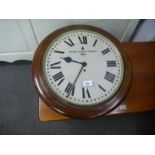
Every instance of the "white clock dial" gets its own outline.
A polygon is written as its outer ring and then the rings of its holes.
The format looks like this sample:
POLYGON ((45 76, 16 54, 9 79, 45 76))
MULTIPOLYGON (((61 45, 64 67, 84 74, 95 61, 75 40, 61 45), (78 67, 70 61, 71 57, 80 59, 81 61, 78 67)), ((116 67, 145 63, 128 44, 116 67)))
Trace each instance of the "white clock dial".
POLYGON ((123 63, 122 58, 119 51, 115 45, 107 38, 98 33, 92 31, 84 30, 70 31, 61 35, 51 43, 46 52, 44 56, 43 69, 47 85, 48 85, 52 92, 54 92, 60 99, 65 100, 68 104, 72 104, 82 106, 87 106, 96 105, 104 102, 115 94, 119 88, 122 82, 124 74, 124 67, 123 63))

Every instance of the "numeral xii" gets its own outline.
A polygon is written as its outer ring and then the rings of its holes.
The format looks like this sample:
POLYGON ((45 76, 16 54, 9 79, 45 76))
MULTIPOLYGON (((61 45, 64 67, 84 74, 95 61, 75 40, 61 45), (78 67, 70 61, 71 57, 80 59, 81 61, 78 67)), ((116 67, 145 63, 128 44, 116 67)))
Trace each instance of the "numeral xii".
POLYGON ((78 38, 81 44, 87 44, 87 37, 85 36, 81 36, 83 37, 78 36, 78 38))

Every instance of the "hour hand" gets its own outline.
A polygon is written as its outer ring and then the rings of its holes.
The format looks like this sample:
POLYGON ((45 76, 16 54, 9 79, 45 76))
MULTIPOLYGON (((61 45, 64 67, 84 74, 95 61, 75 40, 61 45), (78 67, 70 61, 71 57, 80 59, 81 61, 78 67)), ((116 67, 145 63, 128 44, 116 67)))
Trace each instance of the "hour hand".
POLYGON ((63 59, 68 63, 73 62, 83 65, 83 64, 84 63, 80 62, 74 60, 70 57, 63 57, 65 58, 60 57, 63 59))
POLYGON ((61 59, 63 59, 68 63, 72 62, 72 58, 70 57, 66 57, 62 58, 61 56, 61 59))

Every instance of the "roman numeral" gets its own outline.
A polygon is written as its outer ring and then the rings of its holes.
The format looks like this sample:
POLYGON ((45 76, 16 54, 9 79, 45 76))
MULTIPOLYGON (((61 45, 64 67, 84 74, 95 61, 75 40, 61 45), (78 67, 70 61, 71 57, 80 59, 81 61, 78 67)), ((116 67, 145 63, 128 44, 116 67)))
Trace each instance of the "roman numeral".
POLYGON ((62 62, 55 62, 57 63, 50 64, 50 68, 53 69, 60 69, 62 67, 58 66, 56 66, 62 62))
POLYGON ((107 67, 116 67, 116 61, 107 61, 107 67))
POLYGON ((58 84, 58 86, 65 80, 63 79, 62 78, 58 84))
POLYGON ((56 53, 64 54, 66 52, 60 51, 53 51, 56 53))
POLYGON ((116 76, 116 75, 111 73, 107 71, 105 75, 104 79, 108 80, 108 81, 113 83, 116 76))
POLYGON ((74 95, 75 85, 73 88, 73 84, 69 82, 66 88, 65 87, 65 92, 69 94, 70 92, 73 97, 74 95))
POLYGON ((74 44, 70 38, 69 37, 68 41, 64 41, 65 43, 71 47, 75 45, 74 44))
POLYGON ((110 49, 108 48, 104 50, 100 53, 102 53, 104 55, 108 53, 109 51, 110 53, 110 49))
POLYGON ((98 40, 96 39, 93 44, 93 46, 94 48, 98 40))
POLYGON ((97 86, 103 91, 106 92, 106 90, 100 85, 97 86))
MULTIPOLYGON (((54 81, 57 81, 61 79, 61 80, 64 79, 64 76, 62 72, 60 72, 56 74, 53 76, 54 81)), ((59 83, 60 83, 60 82, 59 83)), ((60 84, 59 84, 60 85, 60 84)))
POLYGON ((78 36, 78 38, 81 44, 87 44, 87 38, 88 37, 84 36, 82 38, 78 36))
POLYGON ((86 91, 84 87, 82 87, 82 97, 85 98, 86 98, 86 94, 90 99, 91 97, 88 89, 87 87, 86 91))

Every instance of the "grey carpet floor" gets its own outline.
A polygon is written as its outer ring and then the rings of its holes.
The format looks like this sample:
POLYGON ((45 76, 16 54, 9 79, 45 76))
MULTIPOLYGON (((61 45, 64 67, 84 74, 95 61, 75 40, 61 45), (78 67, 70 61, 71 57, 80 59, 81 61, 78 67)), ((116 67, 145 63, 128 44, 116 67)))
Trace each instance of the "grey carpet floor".
POLYGON ((40 122, 38 119, 38 97, 34 88, 32 79, 31 74, 31 62, 27 61, 20 61, 12 64, 4 62, 0 62, 0 134, 15 134, 13 135, 22 134, 62 134, 99 134, 155 134, 155 112, 150 112, 131 114, 126 115, 108 116, 102 116, 94 119, 84 120, 57 121, 53 122, 40 122))

